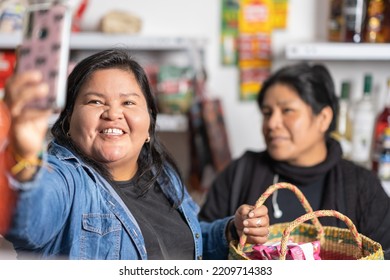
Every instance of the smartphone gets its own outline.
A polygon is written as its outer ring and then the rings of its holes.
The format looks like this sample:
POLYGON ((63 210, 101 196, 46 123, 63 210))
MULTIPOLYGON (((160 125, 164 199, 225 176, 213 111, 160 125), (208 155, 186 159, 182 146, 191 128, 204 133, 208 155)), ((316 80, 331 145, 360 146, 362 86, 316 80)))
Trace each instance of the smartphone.
POLYGON ((24 19, 22 38, 22 42, 18 50, 17 71, 22 72, 29 70, 36 69, 42 72, 44 81, 48 83, 49 87, 49 93, 48 97, 44 99, 34 100, 30 105, 36 108, 46 109, 51 108, 57 111, 64 107, 66 99, 66 83, 68 72, 69 46, 71 27, 71 9, 62 1, 54 1, 50 2, 31 4, 27 7, 24 19))

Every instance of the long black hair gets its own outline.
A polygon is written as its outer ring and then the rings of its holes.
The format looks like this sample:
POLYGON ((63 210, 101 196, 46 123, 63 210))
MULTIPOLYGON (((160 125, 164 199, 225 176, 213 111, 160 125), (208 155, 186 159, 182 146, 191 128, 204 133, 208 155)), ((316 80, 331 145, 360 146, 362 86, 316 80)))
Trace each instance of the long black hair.
POLYGON ((139 63, 134 60, 126 49, 109 49, 94 54, 84 59, 78 63, 68 77, 66 105, 51 130, 52 135, 57 143, 66 147, 74 152, 84 161, 98 172, 111 183, 113 183, 113 178, 105 164, 95 161, 78 148, 68 135, 70 124, 70 119, 74 109, 75 100, 81 88, 96 71, 106 69, 119 69, 133 73, 139 85, 146 100, 150 119, 150 125, 149 130, 150 142, 144 144, 140 153, 138 160, 138 170, 135 176, 136 183, 141 182, 142 175, 149 174, 143 189, 143 193, 153 186, 159 176, 162 174, 165 162, 169 163, 181 180, 180 172, 173 159, 160 141, 156 131, 156 122, 158 111, 156 103, 149 84, 148 78, 146 73, 139 63))
POLYGON ((290 87, 296 91, 296 92, 303 101, 311 107, 314 114, 318 115, 323 108, 329 106, 333 112, 333 117, 330 125, 326 133, 327 137, 336 127, 336 121, 339 109, 338 100, 335 91, 333 80, 327 68, 320 64, 310 65, 307 63, 299 63, 286 66, 280 69, 270 76, 263 84, 257 98, 257 103, 260 109, 262 108, 265 94, 270 87, 276 84, 282 84, 290 87))

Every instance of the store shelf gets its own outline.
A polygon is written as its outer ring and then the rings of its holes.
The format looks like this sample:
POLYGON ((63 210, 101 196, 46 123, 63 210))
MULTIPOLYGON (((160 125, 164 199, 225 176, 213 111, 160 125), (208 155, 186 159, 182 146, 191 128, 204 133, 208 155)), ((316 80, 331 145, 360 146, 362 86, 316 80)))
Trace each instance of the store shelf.
POLYGON ((204 44, 204 40, 179 37, 149 37, 133 35, 117 35, 98 33, 74 33, 71 37, 70 44, 72 49, 84 49, 88 50, 95 49, 104 49, 117 46, 124 46, 130 49, 155 50, 175 50, 186 49, 193 46, 200 47, 204 44))
MULTIPOLYGON (((201 39, 178 37, 152 37, 133 35, 127 35, 123 34, 119 35, 115 34, 108 34, 96 32, 82 32, 80 33, 72 33, 70 40, 70 50, 99 50, 116 47, 124 47, 131 50, 142 50, 147 51, 156 50, 167 51, 186 50, 190 48, 203 48, 207 40, 201 39)), ((0 34, 0 49, 13 49, 20 44, 21 38, 21 33, 14 33, 12 34, 0 34)))
POLYGON ((327 60, 350 61, 390 61, 390 44, 377 44, 361 43, 357 44, 351 43, 291 43, 286 46, 286 58, 292 60, 327 60))

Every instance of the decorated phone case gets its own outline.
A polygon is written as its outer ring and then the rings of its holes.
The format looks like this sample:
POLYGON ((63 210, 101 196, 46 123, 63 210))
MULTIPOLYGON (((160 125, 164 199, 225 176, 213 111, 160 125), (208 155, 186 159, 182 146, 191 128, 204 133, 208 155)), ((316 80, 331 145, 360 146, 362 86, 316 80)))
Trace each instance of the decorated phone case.
POLYGON ((64 107, 66 98, 66 82, 68 71, 69 45, 71 26, 71 12, 69 7, 59 1, 48 3, 32 4, 27 8, 24 20, 24 25, 22 43, 19 50, 17 66, 17 71, 22 72, 33 69, 37 69, 41 70, 45 81, 49 84, 49 94, 48 98, 36 100, 30 105, 39 108, 49 108, 60 109, 64 107))

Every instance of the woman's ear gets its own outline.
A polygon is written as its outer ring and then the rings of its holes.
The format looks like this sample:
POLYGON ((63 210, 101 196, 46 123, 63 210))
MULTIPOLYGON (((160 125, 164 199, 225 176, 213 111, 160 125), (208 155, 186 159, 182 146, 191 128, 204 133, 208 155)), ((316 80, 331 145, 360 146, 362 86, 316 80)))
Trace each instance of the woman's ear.
POLYGON ((323 108, 317 117, 319 122, 319 127, 321 131, 321 132, 325 133, 328 129, 332 121, 333 117, 333 111, 330 106, 327 106, 323 108))

